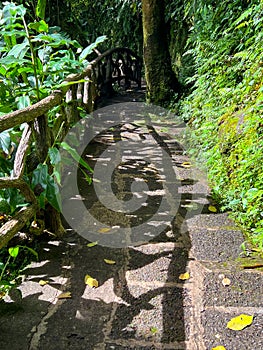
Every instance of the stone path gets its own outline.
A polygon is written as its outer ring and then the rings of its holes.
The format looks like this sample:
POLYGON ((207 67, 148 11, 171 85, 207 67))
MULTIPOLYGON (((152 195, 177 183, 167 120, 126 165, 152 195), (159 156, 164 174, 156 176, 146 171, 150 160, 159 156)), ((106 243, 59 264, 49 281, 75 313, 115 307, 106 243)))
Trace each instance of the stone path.
POLYGON ((150 110, 151 120, 144 118, 146 112, 138 102, 133 102, 99 109, 93 121, 92 137, 93 141, 83 154, 92 166, 99 166, 93 175, 96 180, 92 186, 88 186, 82 172, 78 171, 78 187, 79 193, 75 193, 71 174, 65 177, 63 192, 65 218, 79 234, 69 229, 63 240, 50 239, 41 243, 39 262, 31 264, 25 271, 25 278, 20 287, 22 298, 14 291, 5 304, 0 304, 0 350, 58 350, 62 349, 91 350, 142 350, 169 349, 208 350, 223 344, 227 350, 263 349, 262 327, 263 323, 262 292, 263 271, 241 267, 247 262, 240 259, 243 236, 226 214, 214 213, 209 210, 211 202, 205 176, 185 155, 178 141, 184 126, 173 119, 163 115, 160 109, 150 110), (226 329, 227 321, 242 313, 255 315, 252 325, 239 332, 226 329), (85 284, 84 279, 87 274, 98 280, 98 288, 92 288, 85 284), (61 292, 71 292, 71 298, 59 299, 61 292), (223 286, 224 278, 230 278, 230 286, 223 286), (90 248, 87 244, 95 241, 99 243, 90 248), (108 178, 110 167, 112 169, 110 186, 108 178), (49 281, 43 286, 39 285, 40 280, 49 281), (108 264, 106 258, 116 264, 108 264), (190 274, 183 279, 185 272, 190 274))

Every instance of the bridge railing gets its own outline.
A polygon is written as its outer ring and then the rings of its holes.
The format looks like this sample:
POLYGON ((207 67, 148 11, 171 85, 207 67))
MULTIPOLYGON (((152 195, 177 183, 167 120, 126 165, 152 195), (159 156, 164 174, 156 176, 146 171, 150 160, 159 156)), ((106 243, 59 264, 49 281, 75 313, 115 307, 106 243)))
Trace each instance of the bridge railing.
MULTIPOLYGON (((79 107, 82 107, 87 113, 91 113, 95 108, 96 101, 99 96, 108 95, 112 93, 114 83, 120 84, 124 81, 125 86, 129 87, 130 82, 133 81, 140 87, 141 81, 141 59, 132 50, 125 48, 113 48, 101 54, 88 65, 85 70, 77 74, 70 74, 61 85, 60 90, 53 91, 51 95, 32 105, 23 109, 15 111, 0 117, 0 132, 12 128, 26 122, 21 139, 16 151, 12 176, 0 178, 0 189, 13 188, 17 188, 24 197, 28 204, 17 212, 14 216, 0 227, 0 248, 6 245, 12 237, 24 227, 27 222, 31 220, 39 209, 37 195, 30 186, 24 179, 24 172, 27 162, 27 153, 33 141, 35 146, 34 163, 35 168, 46 159, 49 150, 55 139, 59 142, 63 140, 71 125, 80 120, 79 107), (47 113, 56 106, 61 106, 60 110, 52 128, 48 124, 48 120, 47 113), (66 101, 66 107, 63 106, 66 101), (58 138, 59 129, 60 133, 58 138)), ((51 207, 50 217, 52 232, 58 235, 62 234, 64 230, 60 217, 60 213, 51 207)))

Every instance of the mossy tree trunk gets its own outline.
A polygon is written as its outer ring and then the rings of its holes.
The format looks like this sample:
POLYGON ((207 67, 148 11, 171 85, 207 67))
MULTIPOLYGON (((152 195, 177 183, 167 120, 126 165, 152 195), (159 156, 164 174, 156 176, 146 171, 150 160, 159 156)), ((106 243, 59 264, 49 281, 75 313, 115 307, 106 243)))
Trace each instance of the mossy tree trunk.
POLYGON ((171 60, 168 46, 164 12, 165 2, 162 0, 142 0, 143 27, 144 45, 144 55, 145 73, 147 88, 147 96, 148 102, 154 103, 160 105, 165 105, 175 93, 179 93, 179 83, 172 69, 171 60))

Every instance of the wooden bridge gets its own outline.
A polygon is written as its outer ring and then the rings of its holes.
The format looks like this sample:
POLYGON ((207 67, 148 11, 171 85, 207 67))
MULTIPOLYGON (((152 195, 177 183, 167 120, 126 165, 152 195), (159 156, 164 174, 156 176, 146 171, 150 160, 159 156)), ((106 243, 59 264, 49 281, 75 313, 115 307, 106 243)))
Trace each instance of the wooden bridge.
MULTIPOLYGON (((16 151, 12 176, 0 178, 0 189, 9 188, 17 188, 24 197, 28 205, 19 210, 11 219, 4 223, 0 229, 0 248, 4 247, 12 237, 24 227, 26 223, 34 217, 39 208, 36 190, 31 188, 30 184, 24 179, 24 171, 26 166, 31 171, 46 160, 49 148, 55 143, 62 142, 70 127, 80 119, 80 110, 90 113, 95 109, 96 103, 99 98, 105 96, 110 96, 114 91, 114 85, 121 86, 128 89, 133 81, 140 88, 141 86, 141 75, 142 61, 138 55, 128 48, 113 48, 101 54, 88 65, 85 70, 77 74, 70 74, 61 85, 60 90, 56 90, 49 96, 29 107, 4 115, 0 117, 0 132, 17 126, 26 123, 21 139, 16 151), (52 127, 49 126, 47 114, 54 106, 60 106, 52 127), (27 153, 30 148, 33 141, 35 149, 33 160, 27 157, 27 153)), ((49 219, 52 231, 59 235, 63 233, 64 229, 60 219, 60 213, 51 207, 49 211, 49 219)))

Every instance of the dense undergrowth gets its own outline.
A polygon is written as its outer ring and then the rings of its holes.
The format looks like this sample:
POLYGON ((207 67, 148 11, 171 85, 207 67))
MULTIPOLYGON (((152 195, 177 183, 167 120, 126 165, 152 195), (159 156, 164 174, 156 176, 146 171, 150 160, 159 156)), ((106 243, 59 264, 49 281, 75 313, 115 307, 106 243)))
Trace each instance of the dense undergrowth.
POLYGON ((183 101, 180 108, 184 119, 188 121, 192 131, 190 139, 193 154, 207 167, 210 182, 214 196, 221 205, 222 210, 231 211, 232 215, 248 234, 249 239, 262 250, 263 246, 263 119, 263 53, 262 49, 263 39, 263 1, 244 1, 236 0, 223 2, 206 1, 202 7, 199 6, 195 14, 188 44, 188 51, 184 54, 194 56, 195 68, 195 75, 188 79, 187 83, 192 85, 191 92, 183 101))
MULTIPOLYGON (((10 112, 27 107, 51 94, 53 90, 68 86, 62 81, 71 73, 76 73, 83 70, 88 64, 87 56, 91 56, 95 48, 107 38, 102 35, 84 48, 77 41, 72 39, 57 26, 51 27, 45 21, 44 7, 46 1, 38 1, 39 5, 36 9, 36 19, 28 24, 28 19, 32 15, 24 5, 17 5, 12 2, 4 2, 0 7, 0 117, 10 112)), ((80 158, 75 149, 71 148, 66 142, 58 142, 57 138, 61 132, 60 128, 44 160, 36 166, 31 166, 27 162, 23 171, 23 178, 30 186, 33 191, 40 186, 41 190, 37 197, 39 204, 40 213, 45 210, 48 204, 57 210, 61 210, 59 191, 61 176, 60 170, 61 162, 59 147, 71 154, 73 160, 79 162, 87 169, 92 170, 87 163, 80 158)), ((29 260, 38 255, 30 247, 22 245, 1 249, 0 254, 0 299, 17 284, 15 277, 29 260)), ((0 132, 0 178, 7 178, 12 177, 16 152, 21 141, 22 133, 25 127, 25 122, 19 126, 0 132)), ((17 188, 0 188, 0 228, 20 209, 29 205, 17 188)), ((35 226, 42 221, 36 217, 41 214, 36 213, 33 221, 26 224, 23 230, 29 234, 24 241, 29 239, 31 234, 36 234, 35 226)), ((53 129, 61 107, 56 107, 48 112, 48 126, 53 129)), ((31 158, 36 152, 35 142, 33 141, 28 149, 27 160, 31 158)), ((91 181, 90 177, 85 173, 86 182, 91 181)), ((62 109, 67 105, 64 101, 62 109)), ((43 226, 40 224, 40 233, 43 226)))

